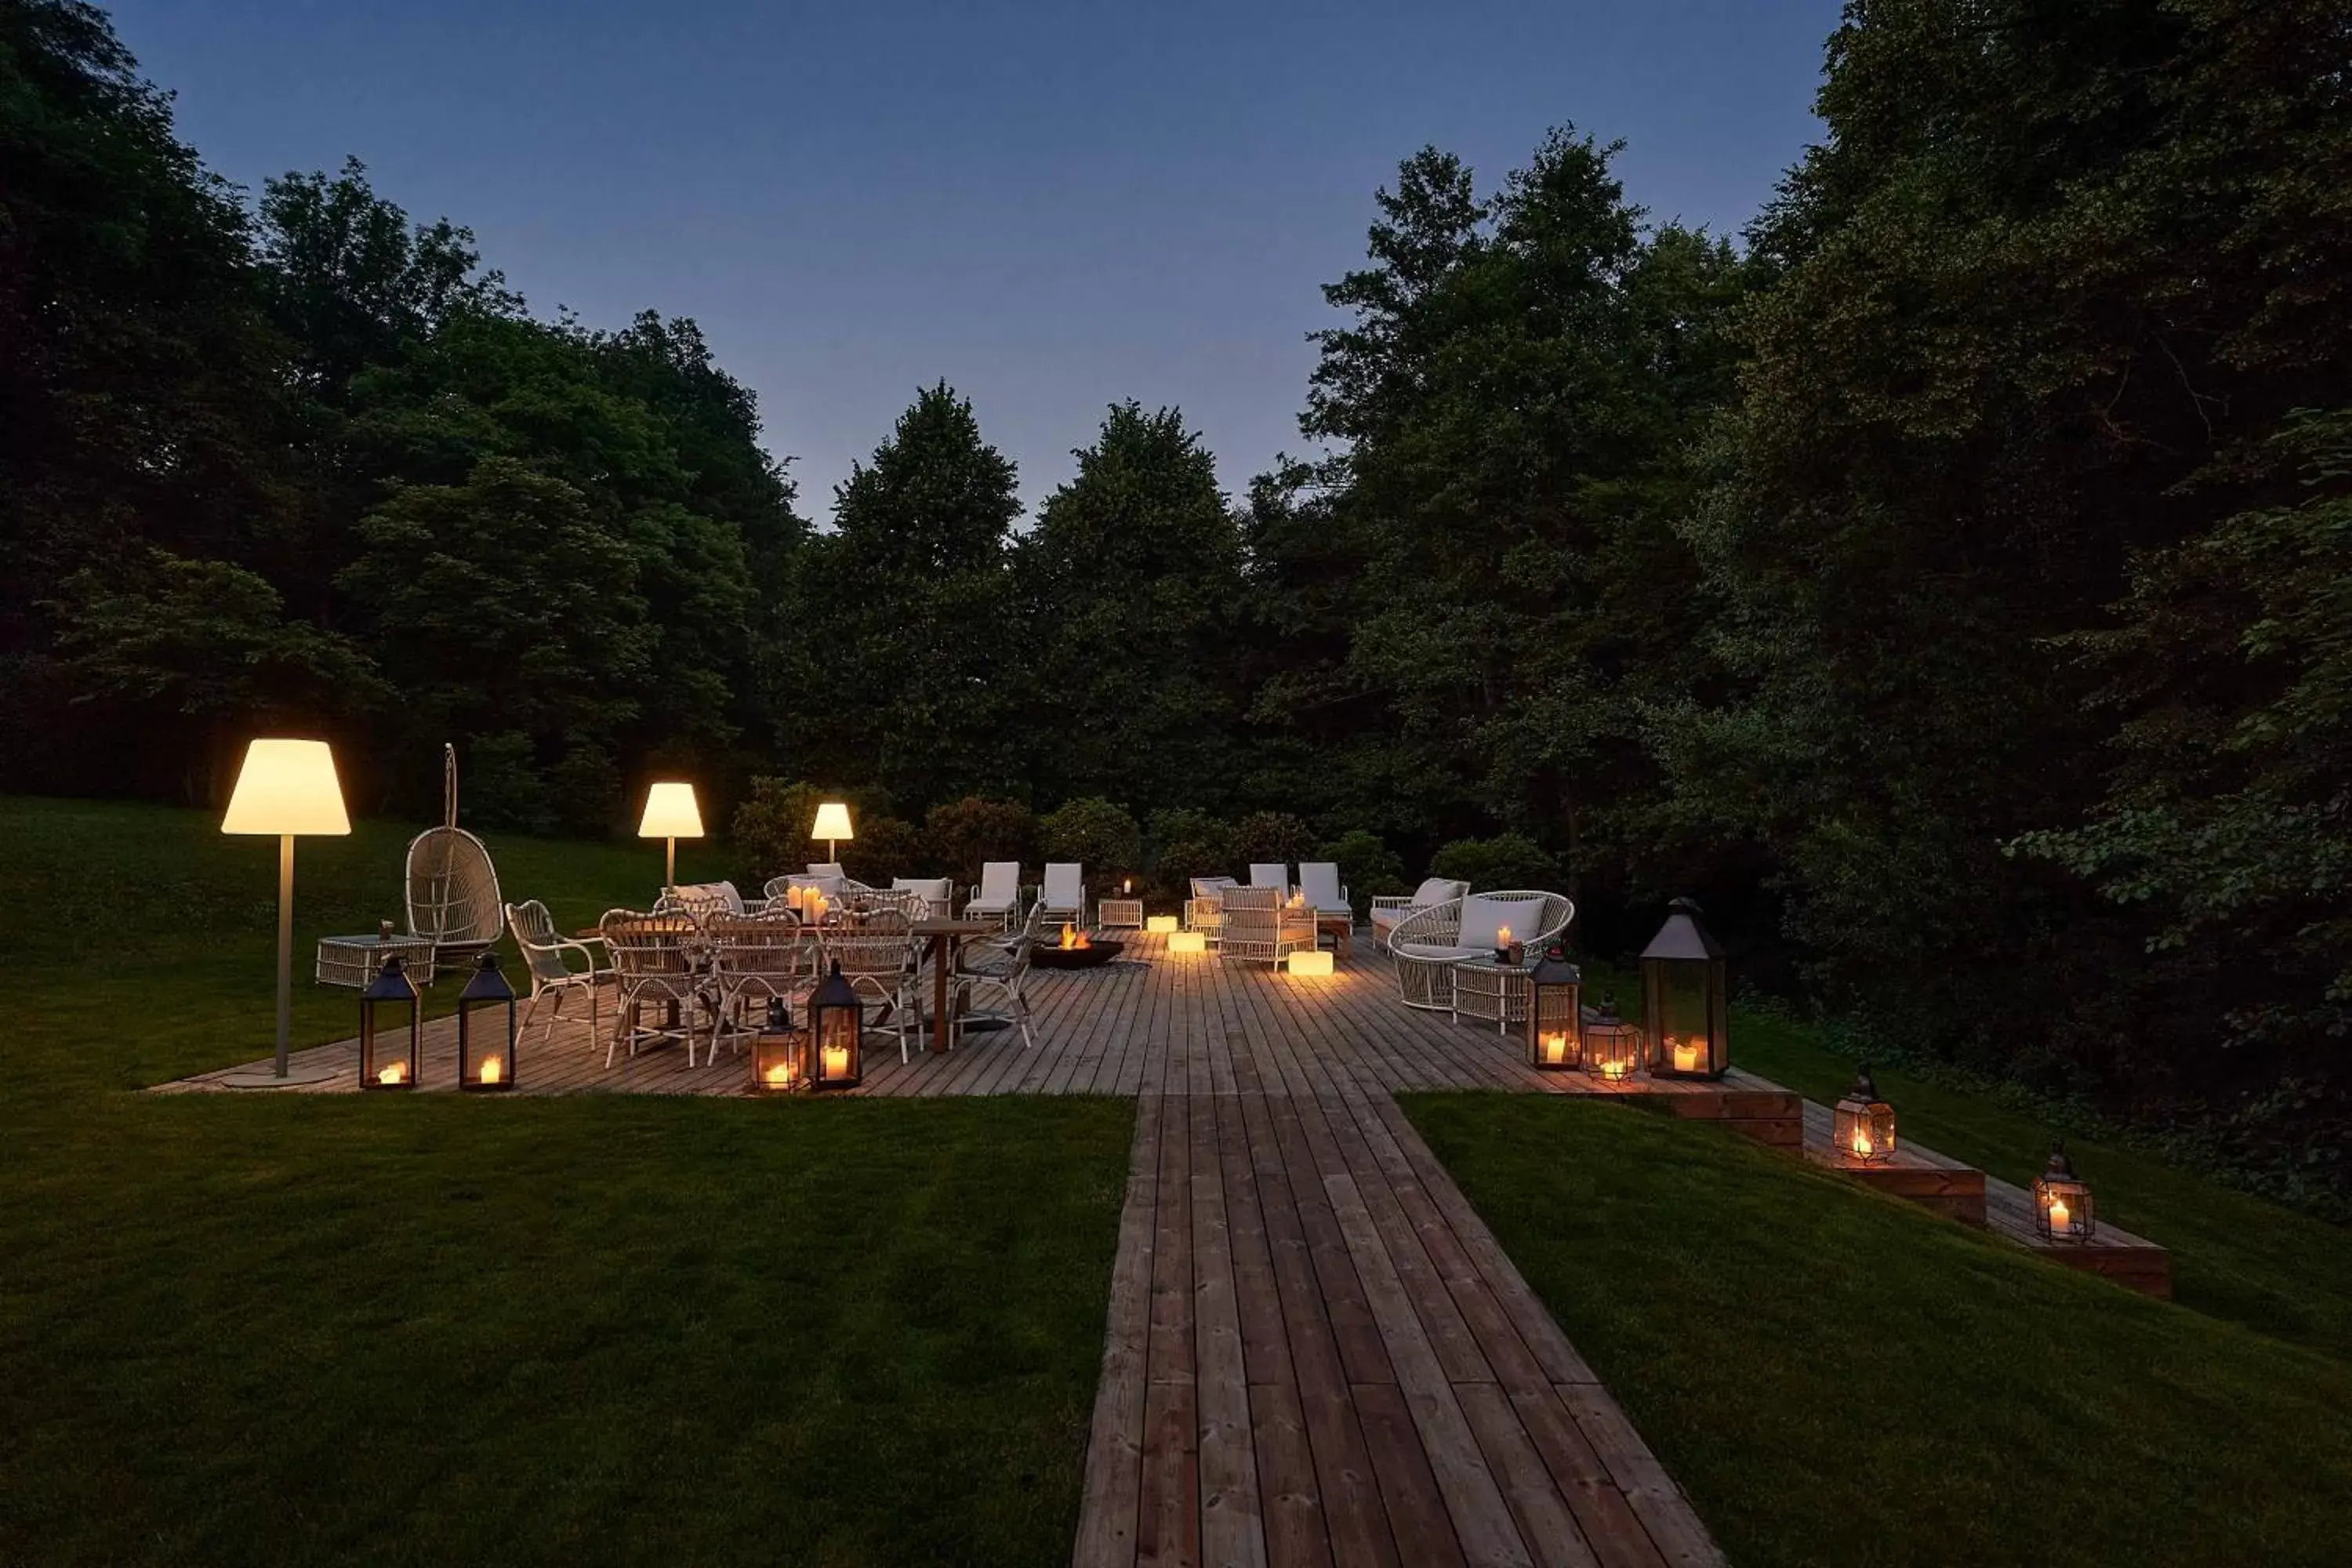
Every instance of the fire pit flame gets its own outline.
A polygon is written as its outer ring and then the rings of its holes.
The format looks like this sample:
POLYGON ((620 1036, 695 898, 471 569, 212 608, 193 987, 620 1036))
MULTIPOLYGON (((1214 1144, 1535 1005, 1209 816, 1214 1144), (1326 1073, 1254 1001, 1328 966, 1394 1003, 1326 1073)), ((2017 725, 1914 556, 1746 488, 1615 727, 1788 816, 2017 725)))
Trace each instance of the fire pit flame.
POLYGON ((1093 945, 1087 933, 1077 931, 1073 923, 1066 921, 1062 928, 1058 943, 1059 948, 1066 950, 1080 950, 1088 949, 1093 945))

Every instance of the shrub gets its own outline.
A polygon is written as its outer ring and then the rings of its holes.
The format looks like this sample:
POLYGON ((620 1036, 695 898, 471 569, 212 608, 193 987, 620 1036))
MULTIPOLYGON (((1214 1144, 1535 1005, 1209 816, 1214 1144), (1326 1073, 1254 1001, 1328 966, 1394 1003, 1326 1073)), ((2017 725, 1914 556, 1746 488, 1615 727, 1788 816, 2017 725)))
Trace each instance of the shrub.
POLYGON ((1066 803, 1039 822, 1045 857, 1053 860, 1079 862, 1085 867, 1089 886, 1099 890, 1141 869, 1141 831, 1134 816, 1123 807, 1100 797, 1084 797, 1066 803))
POLYGON ((1188 896, 1190 879, 1230 873, 1234 864, 1232 826, 1204 812, 1190 808, 1166 808, 1151 815, 1150 837, 1154 847, 1151 886, 1160 893, 1170 896, 1188 896))
POLYGON ((530 735, 520 730, 472 737, 466 752, 461 784, 461 824, 488 828, 502 828, 542 836, 551 831, 557 821, 546 782, 536 764, 534 745, 530 735))
POLYGON ((1561 874, 1558 862, 1529 837, 1517 832, 1506 832, 1489 839, 1457 839, 1444 846, 1433 859, 1433 875, 1467 881, 1474 890, 1517 889, 1555 889, 1561 874))
POLYGON ((923 837, 913 824, 892 816, 854 818, 856 837, 841 845, 841 862, 847 876, 875 887, 887 887, 893 878, 919 875, 923 868, 923 837))
POLYGON ((1288 867, 1314 855, 1316 837, 1305 820, 1287 813, 1261 811, 1243 818, 1234 831, 1233 856, 1243 868, 1253 862, 1280 862, 1288 867))
POLYGON ((1035 861, 1038 823, 1027 806, 1015 803, 970 796, 933 806, 927 815, 924 826, 924 855, 933 875, 947 874, 961 888, 978 884, 983 863, 992 860, 1035 861))
POLYGON ((1337 863, 1342 881, 1360 912, 1369 909, 1369 900, 1375 896, 1409 891, 1402 860, 1374 832, 1356 828, 1322 846, 1318 858, 1337 863))
POLYGON ((849 805, 856 837, 845 845, 844 868, 851 875, 866 879, 854 866, 897 860, 910 864, 919 858, 912 847, 912 827, 888 816, 888 795, 879 790, 831 788, 803 782, 765 776, 751 778, 748 794, 732 818, 731 828, 740 881, 747 892, 756 892, 769 879, 800 870, 826 848, 809 836, 820 803, 836 799, 849 805))

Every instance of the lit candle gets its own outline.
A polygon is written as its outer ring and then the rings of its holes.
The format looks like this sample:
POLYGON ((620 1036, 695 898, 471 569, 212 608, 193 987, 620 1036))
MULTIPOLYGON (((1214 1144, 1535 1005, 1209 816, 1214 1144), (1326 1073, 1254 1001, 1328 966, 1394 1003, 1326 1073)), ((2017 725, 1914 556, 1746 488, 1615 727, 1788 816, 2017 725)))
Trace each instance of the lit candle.
POLYGON ((2053 1197, 2051 1201, 2048 1213, 2052 1235, 2070 1235, 2074 1226, 2070 1209, 2063 1198, 2053 1197))
POLYGON ((849 1077, 850 1053, 847 1046, 825 1046, 823 1054, 823 1068, 827 1079, 843 1079, 849 1077))
POLYGON ((1539 1041, 1543 1060, 1548 1063, 1557 1065, 1565 1063, 1568 1047, 1568 1035, 1563 1031, 1544 1032, 1539 1041))
POLYGON ((1629 1064, 1621 1060, 1609 1060, 1601 1064, 1601 1072, 1605 1081, 1618 1081, 1626 1078, 1630 1070, 1629 1064))
POLYGON ((1857 1125, 1853 1135, 1853 1152, 1858 1156, 1867 1157, 1874 1152, 1874 1142, 1866 1126, 1857 1125))
POLYGON ((1700 1048, 1696 1041, 1669 1039, 1674 1069, 1678 1072, 1696 1072, 1700 1070, 1700 1048))
POLYGON ((393 1085, 404 1081, 405 1072, 404 1063, 393 1063, 383 1068, 378 1073, 379 1082, 385 1085, 393 1085))
POLYGON ((479 1064, 478 1075, 479 1082, 494 1084, 501 1081, 503 1067, 502 1057, 496 1053, 484 1058, 479 1064))
MULTIPOLYGON (((793 1080, 792 1068, 788 1062, 772 1064, 765 1069, 764 1080, 768 1087, 781 1089, 790 1087, 793 1080)), ((844 1066, 845 1071, 845 1060, 844 1066)))

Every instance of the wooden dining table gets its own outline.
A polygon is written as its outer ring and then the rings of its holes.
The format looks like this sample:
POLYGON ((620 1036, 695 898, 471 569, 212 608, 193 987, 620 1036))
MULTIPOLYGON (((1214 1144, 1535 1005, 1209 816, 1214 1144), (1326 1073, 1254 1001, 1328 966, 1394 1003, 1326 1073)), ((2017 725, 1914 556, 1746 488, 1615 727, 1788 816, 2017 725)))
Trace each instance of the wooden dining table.
POLYGON ((998 929, 988 921, 941 918, 912 921, 908 928, 910 935, 927 940, 934 973, 934 991, 931 1013, 931 1050, 938 1055, 949 1051, 952 1029, 950 982, 956 954, 964 942, 998 929))

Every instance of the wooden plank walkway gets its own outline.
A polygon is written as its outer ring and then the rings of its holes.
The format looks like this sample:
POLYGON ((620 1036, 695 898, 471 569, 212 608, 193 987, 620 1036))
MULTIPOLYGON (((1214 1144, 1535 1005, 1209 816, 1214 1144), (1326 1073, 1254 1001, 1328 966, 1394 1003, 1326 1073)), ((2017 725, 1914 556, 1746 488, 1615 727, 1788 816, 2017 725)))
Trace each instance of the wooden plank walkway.
MULTIPOLYGON (((1524 1092, 1665 1095, 1681 1113, 1716 1119, 1793 1149, 1800 1132, 1797 1098, 1761 1079, 1620 1086, 1528 1068, 1517 1040, 1400 1005, 1391 968, 1368 941, 1328 980, 1165 953, 1161 939, 1137 933, 1132 960, 1097 972, 1034 975, 1035 1047, 999 1032, 942 1058, 917 1049, 903 1065, 887 1034, 869 1034, 866 1095, 1097 1094, 1135 1098, 1138 1112, 1073 1563, 1304 1565, 1701 1565, 1723 1561, 1703 1523, 1390 1097, 1395 1089, 1480 1088, 1524 1092)), ((746 1094, 746 1067, 731 1054, 690 1069, 672 1047, 606 1068, 583 1022, 526 1035, 514 1093, 746 1094)), ((454 1025, 441 1019, 427 1027, 425 1093, 454 1088, 454 1025)), ((339 1072, 314 1093, 355 1090, 355 1042, 299 1053, 339 1072)), ((219 1072, 164 1089, 202 1090, 219 1072)))

